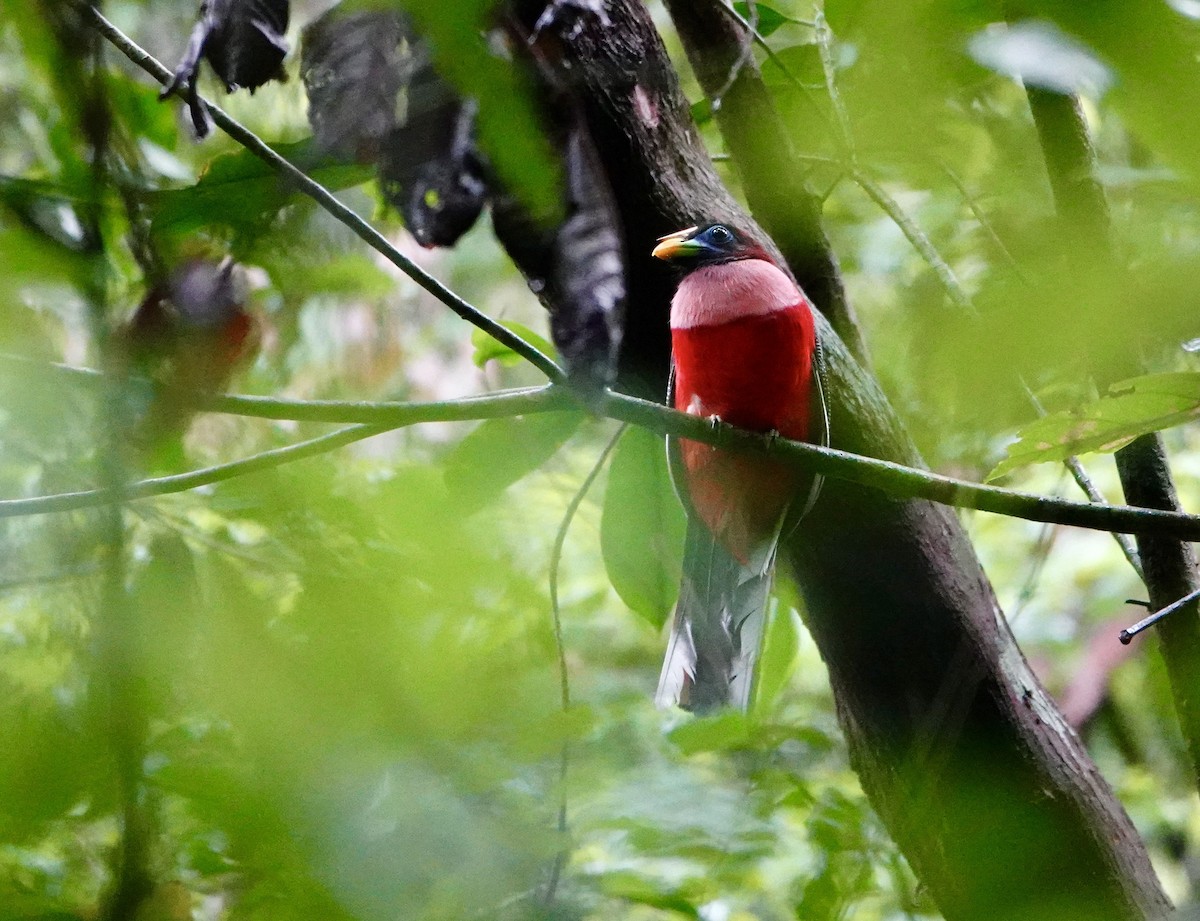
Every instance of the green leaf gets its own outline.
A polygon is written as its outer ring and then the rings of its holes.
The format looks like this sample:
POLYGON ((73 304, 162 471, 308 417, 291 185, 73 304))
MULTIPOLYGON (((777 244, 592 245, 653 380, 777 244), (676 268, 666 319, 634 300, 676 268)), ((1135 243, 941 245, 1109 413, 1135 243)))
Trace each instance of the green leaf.
MULTIPOLYGON (((471 341, 474 349, 473 360, 476 366, 482 368, 489 360, 498 360, 501 364, 510 366, 519 364, 527 359, 500 342, 483 330, 476 327, 472 332, 471 341)), ((500 324, 549 356, 557 360, 556 352, 552 344, 544 337, 523 324, 515 321, 500 321, 500 324)))
POLYGON ((700 752, 737 750, 749 747, 751 743, 751 726, 745 714, 735 710, 726 710, 710 717, 698 718, 682 724, 670 732, 669 738, 685 756, 700 752))
MULTIPOLYGON (((757 30, 760 35, 765 38, 790 21, 790 18, 764 3, 759 2, 755 4, 757 16, 757 30)), ((749 21, 751 17, 749 3, 745 0, 738 0, 734 4, 734 9, 744 18, 749 21)))
POLYGON ((488 420, 481 423, 444 459, 444 474, 447 487, 455 497, 469 506, 479 507, 493 501, 507 488, 546 463, 576 431, 584 416, 577 412, 557 412, 488 420))
POLYGON ((1200 76, 1196 69, 1195 32, 1169 3, 1107 4, 1101 13, 1094 5, 1058 0, 1038 0, 1027 8, 1029 14, 1052 20, 1066 33, 1079 39, 1116 73, 1110 100, 1131 132, 1170 166, 1190 174, 1193 180, 1200 174, 1200 124, 1194 119, 1179 119, 1178 112, 1195 111, 1200 104, 1200 76), (1162 87, 1170 87, 1170 94, 1161 93, 1162 87))
POLYGON ((824 84, 824 72, 819 48, 815 43, 803 42, 779 50, 764 62, 763 73, 764 82, 775 91, 785 90, 790 92, 795 90, 792 79, 810 87, 822 88, 824 84))
POLYGON ((601 528, 601 549, 608 577, 617 593, 628 606, 656 626, 661 626, 675 603, 682 571, 682 555, 686 524, 684 513, 671 487, 664 442, 661 437, 636 427, 630 427, 622 436, 613 456, 604 501, 601 528))
POLYGON ((768 710, 790 677, 799 647, 799 634, 794 611, 783 605, 778 605, 768 624, 765 648, 758 665, 759 671, 755 707, 764 712, 768 710))
POLYGON ((1076 410, 1057 412, 1038 419, 1021 430, 1017 442, 1009 447, 1007 456, 988 475, 989 482, 1028 464, 1065 460, 1068 456, 1099 452, 1113 452, 1139 436, 1200 418, 1200 372, 1176 372, 1148 375, 1116 383, 1105 396, 1076 410))
POLYGON ((686 889, 669 886, 657 880, 648 879, 630 870, 609 871, 599 878, 600 886, 609 897, 648 906, 688 918, 700 918, 699 912, 692 902, 686 889))
MULTIPOLYGON (((241 230, 252 230, 300 195, 293 184, 281 176, 270 166, 246 149, 218 156, 211 161, 196 184, 189 187, 155 193, 152 198, 155 207, 153 220, 155 231, 181 234, 213 225, 241 230)), ((281 156, 300 167, 315 180, 334 192, 360 184, 372 177, 374 171, 368 166, 341 163, 316 154, 310 138, 298 142, 271 145, 281 156)))

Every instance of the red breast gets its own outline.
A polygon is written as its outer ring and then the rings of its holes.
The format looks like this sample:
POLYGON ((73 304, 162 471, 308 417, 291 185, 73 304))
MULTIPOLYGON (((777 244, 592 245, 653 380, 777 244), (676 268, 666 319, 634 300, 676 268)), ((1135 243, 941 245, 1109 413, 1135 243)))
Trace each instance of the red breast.
MULTIPOLYGON (((812 364, 815 347, 815 328, 809 303, 789 277, 770 262, 751 258, 701 268, 684 277, 672 305, 672 338, 675 366, 675 408, 695 415, 720 417, 724 422, 755 431, 776 431, 788 438, 802 440, 808 438, 812 364)), ((756 545, 769 538, 798 484, 798 476, 783 465, 764 458, 724 452, 685 439, 680 448, 688 475, 689 497, 698 514, 733 554, 745 563, 756 545)))

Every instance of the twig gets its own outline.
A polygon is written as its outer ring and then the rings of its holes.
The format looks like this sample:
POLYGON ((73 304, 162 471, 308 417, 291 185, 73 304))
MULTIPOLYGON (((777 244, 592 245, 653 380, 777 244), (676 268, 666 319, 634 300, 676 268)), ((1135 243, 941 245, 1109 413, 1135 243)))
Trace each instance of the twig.
MULTIPOLYGON (((804 84, 794 73, 760 33, 730 5, 721 0, 717 0, 716 5, 728 16, 746 31, 754 43, 762 49, 765 55, 779 70, 786 80, 796 88, 821 121, 828 123, 828 116, 813 97, 812 88, 804 84)), ((797 23, 813 27, 814 23, 808 23, 801 20, 791 20, 797 23)))
MULTIPOLYGON (((561 706, 564 715, 571 707, 570 689, 562 627, 560 603, 558 589, 561 558, 569 528, 584 498, 605 464, 628 425, 623 423, 610 439, 567 506, 556 535, 550 562, 549 589, 559 671, 561 706)), ((553 902, 569 849, 566 839, 567 829, 567 791, 566 786, 569 764, 569 742, 564 737, 560 759, 560 800, 557 823, 559 833, 563 840, 554 862, 543 902, 548 906, 553 902)))
POLYGON ((92 564, 62 569, 54 572, 18 578, 0 580, 0 594, 12 591, 18 591, 37 586, 43 586, 95 576, 101 569, 100 565, 92 564))
MULTIPOLYGON (((528 412, 570 408, 579 405, 569 391, 556 385, 542 385, 533 387, 511 389, 442 401, 411 403, 379 401, 292 400, 267 397, 204 393, 197 391, 178 395, 186 398, 188 407, 200 411, 278 420, 343 424, 359 423, 394 427, 429 421, 471 421, 489 418, 518 415, 528 412)), ((103 372, 4 353, 0 353, 0 364, 48 371, 65 376, 86 387, 102 387, 105 379, 103 372)), ((129 377, 129 385, 153 391, 159 386, 147 378, 129 377)))
POLYGON ((1011 607, 1006 610, 1006 619, 1011 626, 1017 621, 1034 595, 1059 531, 1057 527, 1048 523, 1043 525, 1029 554, 1031 561, 1024 583, 1018 592, 1011 607))
MULTIPOLYGON (((852 179, 877 206, 887 214, 934 272, 947 295, 956 306, 973 317, 978 317, 978 312, 951 268, 928 237, 904 211, 890 194, 859 165, 849 119, 838 90, 832 52, 832 35, 819 3, 815 17, 815 34, 822 62, 828 92, 835 112, 852 179)), ((1103 504, 1105 500, 1077 458, 1069 457, 1064 462, 1072 477, 1093 503, 1103 504)), ((942 167, 959 189, 977 218, 999 244, 1002 251, 1015 266, 1016 262, 1002 242, 975 207, 964 186, 947 166, 942 167)), ((1114 532, 1114 539, 1140 579, 1145 579, 1135 547, 1129 538, 1114 532)), ((1044 414, 1031 389, 1021 380, 1022 386, 1039 414, 1044 414)))
MULTIPOLYGON (((1108 504, 1106 499, 1090 477, 1077 457, 1071 455, 1062 462, 1077 484, 1093 504, 1108 504)), ((1113 536, 1125 557, 1141 581, 1145 584, 1145 578, 1139 554, 1134 542, 1128 535, 1116 533, 1113 536)), ((1047 413, 1035 392, 1022 381, 1022 385, 1031 404, 1040 417, 1047 413)))
POLYGON ((910 243, 933 270, 944 290, 956 306, 973 316, 978 316, 977 310, 950 267, 942 257, 930 240, 896 202, 876 181, 857 165, 853 165, 850 171, 851 178, 899 228, 910 243))
POLYGON ((939 158, 934 157, 934 162, 956 187, 978 224, 988 235, 1009 266, 1026 285, 1032 284, 1015 257, 993 226, 964 182, 950 166, 939 158))
MULTIPOLYGON (((863 190, 897 225, 908 240, 934 271, 947 294, 956 305, 971 315, 978 316, 976 309, 949 266, 940 255, 932 242, 885 190, 860 168, 854 166, 849 175, 863 190)), ((1078 459, 1072 455, 1063 461, 1075 481, 1092 502, 1102 504, 1107 502, 1078 459)), ((1132 542, 1127 536, 1114 532, 1114 539, 1139 578, 1145 580, 1137 552, 1132 542)), ((1021 385, 1035 410, 1042 416, 1045 412, 1033 391, 1021 380, 1021 385)))
POLYGON ((240 460, 184 473, 142 480, 119 487, 98 488, 25 499, 0 500, 0 518, 62 512, 90 508, 100 508, 151 497, 186 491, 332 451, 356 441, 372 437, 399 426, 357 425, 282 448, 269 450, 240 460))
POLYGON ((857 169, 857 155, 849 118, 837 86, 836 75, 836 67, 832 53, 833 36, 824 14, 823 2, 817 2, 814 8, 814 34, 820 57, 827 90, 834 113, 839 136, 840 145, 852 165, 857 169))
POLYGON ((759 13, 756 0, 747 0, 749 17, 745 22, 748 35, 732 65, 724 83, 719 90, 710 97, 710 104, 713 112, 719 111, 723 99, 736 81, 741 71, 751 57, 756 39, 761 39, 758 30, 759 13))
MULTIPOLYGON (((1029 86, 1025 89, 1060 221, 1074 244, 1073 253, 1087 252, 1089 257, 1119 261, 1107 198, 1097 175, 1095 151, 1079 98, 1029 86)), ((1176 713, 1187 745, 1194 783, 1200 784, 1200 618, 1194 599, 1184 612, 1164 621, 1158 631, 1176 713)), ((1143 435, 1116 452, 1115 461, 1126 501, 1132 505, 1174 510, 1181 507, 1161 435, 1143 435)), ((1194 547, 1185 542, 1139 534, 1138 550, 1151 603, 1163 609, 1196 592, 1200 584, 1194 547)), ((1106 363, 1092 368, 1103 383, 1130 371, 1106 363)), ((1137 347, 1130 348, 1127 363, 1136 368, 1137 347)), ((1072 269, 1086 272, 1091 263, 1086 260, 1072 269)))
MULTIPOLYGON (((209 101, 202 100, 217 125, 231 137, 295 184, 304 193, 432 295, 460 316, 529 361, 554 381, 565 380, 564 372, 552 359, 535 346, 468 303, 398 250, 370 224, 341 202, 323 186, 280 155, 252 132, 209 101)), ((130 60, 164 85, 170 83, 173 75, 164 65, 135 43, 97 10, 85 3, 78 6, 84 11, 98 31, 130 60)))
POLYGON ((1118 638, 1123 645, 1128 645, 1135 636, 1162 620, 1169 615, 1200 598, 1200 589, 1196 589, 1143 619, 1130 627, 1120 631, 1118 638))
MULTIPOLYGON (((1200 516, 1143 508, 1081 503, 971 482, 896 463, 800 442, 774 439, 675 411, 663 405, 612 392, 605 400, 604 415, 661 433, 735 450, 769 454, 791 466, 871 487, 896 496, 920 498, 947 505, 1096 530, 1161 535, 1200 541, 1200 516)), ((341 406, 346 416, 370 421, 291 446, 271 450, 241 460, 182 474, 143 480, 118 491, 95 489, 24 499, 0 500, 0 518, 49 513, 101 506, 188 490, 327 452, 373 435, 419 422, 460 421, 567 409, 577 405, 564 385, 553 385, 533 391, 517 391, 461 400, 426 404, 376 404, 320 402, 315 407, 324 421, 331 421, 341 406)), ((210 408, 221 404, 222 411, 280 418, 314 418, 306 403, 239 397, 211 398, 210 408)))

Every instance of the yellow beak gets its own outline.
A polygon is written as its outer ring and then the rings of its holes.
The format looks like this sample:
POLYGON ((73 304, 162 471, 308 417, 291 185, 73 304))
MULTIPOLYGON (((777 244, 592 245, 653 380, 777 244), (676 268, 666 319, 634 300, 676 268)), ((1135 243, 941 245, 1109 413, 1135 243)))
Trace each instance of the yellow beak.
POLYGON ((664 260, 669 260, 678 255, 701 248, 690 239, 697 229, 695 226, 661 237, 651 253, 652 257, 664 260))

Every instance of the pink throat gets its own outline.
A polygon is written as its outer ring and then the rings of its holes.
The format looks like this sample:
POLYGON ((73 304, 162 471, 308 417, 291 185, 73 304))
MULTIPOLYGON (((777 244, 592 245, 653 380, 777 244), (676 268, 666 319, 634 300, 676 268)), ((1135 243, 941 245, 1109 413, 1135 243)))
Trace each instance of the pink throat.
POLYGON ((804 300, 804 296, 789 276, 773 264, 762 259, 746 259, 696 269, 683 278, 672 301, 670 324, 672 328, 681 329, 720 324, 738 319, 764 315, 796 306, 804 300))

